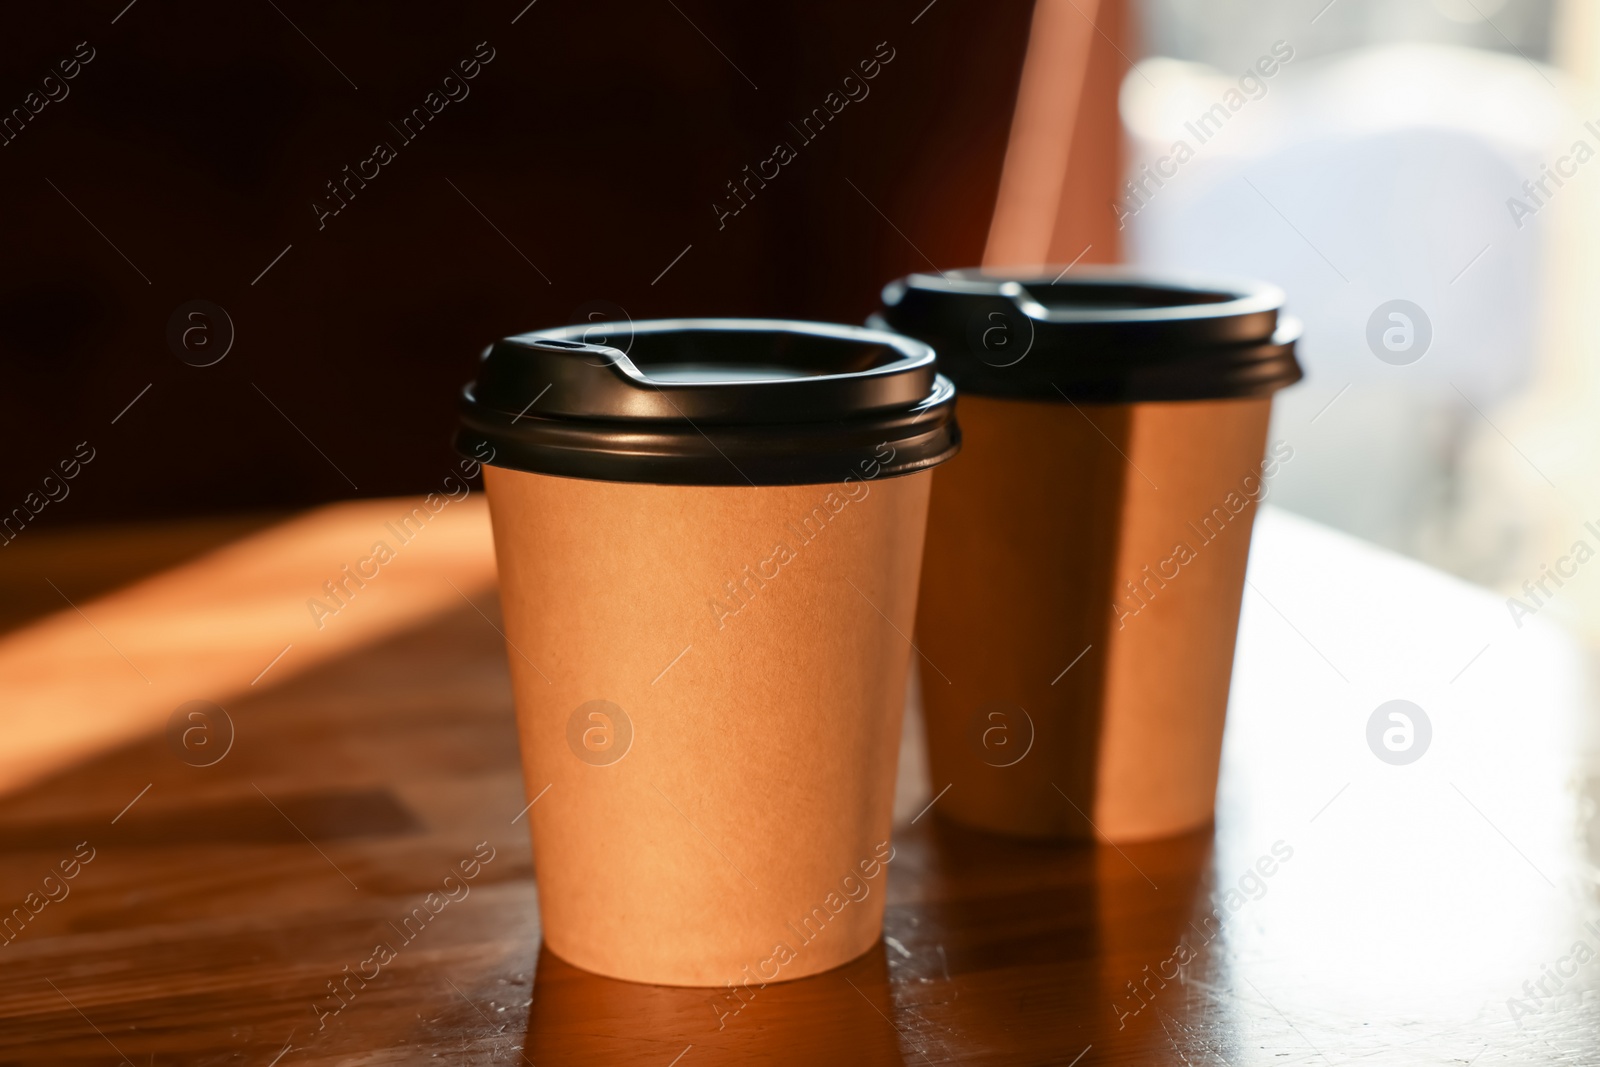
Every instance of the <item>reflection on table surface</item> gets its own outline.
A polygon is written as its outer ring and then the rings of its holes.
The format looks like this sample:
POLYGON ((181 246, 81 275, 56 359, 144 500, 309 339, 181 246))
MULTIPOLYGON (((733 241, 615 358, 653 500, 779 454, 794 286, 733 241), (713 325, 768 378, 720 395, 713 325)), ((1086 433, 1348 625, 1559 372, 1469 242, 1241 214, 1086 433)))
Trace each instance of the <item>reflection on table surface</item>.
MULTIPOLYGON (((1268 508, 1260 520, 1247 591, 1217 825, 1199 834, 1134 845, 1058 845, 993 838, 918 813, 935 792, 907 766, 882 945, 849 966, 796 982, 713 990, 648 987, 588 975, 542 949, 503 653, 488 594, 426 612, 421 622, 225 700, 235 735, 225 759, 196 767, 150 729, 0 798, 0 905, 33 908, 0 951, 0 1062, 73 1064, 592 1063, 975 1063, 1016 1064, 1583 1063, 1600 1053, 1600 908, 1596 908, 1596 788, 1585 655, 1543 619, 1517 628, 1494 596, 1268 508), (1392 699, 1413 701, 1432 725, 1427 752, 1409 765, 1381 761, 1367 745, 1368 719, 1392 699), (468 892, 419 923, 406 917, 476 856, 468 892)), ((45 573, 71 577, 70 558, 45 573)))

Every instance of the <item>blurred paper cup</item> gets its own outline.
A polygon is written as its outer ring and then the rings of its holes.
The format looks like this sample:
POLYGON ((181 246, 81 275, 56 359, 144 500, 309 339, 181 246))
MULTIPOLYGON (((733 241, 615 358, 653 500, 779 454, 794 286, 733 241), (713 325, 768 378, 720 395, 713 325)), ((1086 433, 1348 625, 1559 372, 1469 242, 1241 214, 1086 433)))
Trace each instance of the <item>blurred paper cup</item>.
POLYGON ((1251 525, 1267 479, 1292 451, 1281 445, 1265 453, 1271 393, 1301 377, 1293 352, 1299 324, 1278 317, 1284 294, 1269 285, 1158 277, 1107 269, 1061 272, 1041 267, 1038 274, 971 271, 909 276, 885 288, 883 311, 872 322, 930 343, 959 391, 964 453, 935 475, 917 626, 932 778, 952 786, 938 805, 943 815, 975 826, 1012 834, 1133 840, 1181 833, 1211 819, 1251 525))
POLYGON ((592 324, 508 338, 487 349, 476 382, 465 390, 458 450, 485 463, 545 942, 559 957, 596 973, 644 983, 751 987, 828 970, 867 951, 880 937, 898 740, 932 468, 957 450, 951 384, 934 373, 932 352, 922 343, 864 328, 766 320, 678 320, 628 324, 597 345, 592 324))

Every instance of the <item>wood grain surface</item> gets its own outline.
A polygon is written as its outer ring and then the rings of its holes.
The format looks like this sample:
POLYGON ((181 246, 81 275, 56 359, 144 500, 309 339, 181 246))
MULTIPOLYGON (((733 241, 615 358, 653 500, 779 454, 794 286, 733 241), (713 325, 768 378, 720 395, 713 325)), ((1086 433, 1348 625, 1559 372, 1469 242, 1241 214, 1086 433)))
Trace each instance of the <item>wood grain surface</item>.
MULTIPOLYGON (((1215 828, 1139 846, 1045 845, 989 836, 945 824, 912 740, 903 761, 884 938, 868 955, 830 973, 736 993, 635 985, 591 976, 542 951, 504 650, 490 594, 439 600, 409 626, 218 700, 232 721, 232 747, 208 767, 159 724, 0 796, 0 917, 13 916, 0 943, 0 1064, 518 1064, 1097 1064, 1592 1063, 1600 1061, 1600 849, 1588 655, 1541 618, 1517 630, 1496 597, 1267 507, 1257 524, 1215 828), (1428 751, 1408 766, 1381 762, 1365 740, 1371 713, 1389 699, 1414 700, 1432 722, 1428 751)), ((104 569, 106 557, 80 538, 53 555, 42 539, 29 563, 60 584, 104 569)), ((27 696, 0 679, 0 720, 27 696)), ((2 560, 4 589, 35 580, 2 560)), ((193 529, 173 527, 173 543, 207 544, 193 529)))

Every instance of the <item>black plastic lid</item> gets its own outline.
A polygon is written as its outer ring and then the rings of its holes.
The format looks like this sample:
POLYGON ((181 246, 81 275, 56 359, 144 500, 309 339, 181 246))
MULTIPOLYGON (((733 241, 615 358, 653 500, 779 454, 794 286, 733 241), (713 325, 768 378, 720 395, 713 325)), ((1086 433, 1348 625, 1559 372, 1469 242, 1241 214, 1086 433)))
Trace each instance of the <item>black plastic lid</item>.
POLYGON ((1285 294, 1269 284, 1149 273, 1122 268, 1077 268, 1070 275, 1043 267, 1024 271, 957 270, 942 275, 914 274, 889 284, 882 293, 883 309, 868 322, 929 343, 938 352, 939 368, 962 392, 987 396, 1098 403, 1213 399, 1265 396, 1303 377, 1293 351, 1301 333, 1298 321, 1279 317, 1285 294))
POLYGON ((959 446, 952 384, 936 372, 934 353, 926 344, 887 332, 842 325, 759 319, 683 319, 563 327, 502 339, 485 350, 477 381, 463 388, 456 447, 462 454, 502 467, 585 479, 687 485, 764 485, 811 484, 909 474, 952 457, 959 446))

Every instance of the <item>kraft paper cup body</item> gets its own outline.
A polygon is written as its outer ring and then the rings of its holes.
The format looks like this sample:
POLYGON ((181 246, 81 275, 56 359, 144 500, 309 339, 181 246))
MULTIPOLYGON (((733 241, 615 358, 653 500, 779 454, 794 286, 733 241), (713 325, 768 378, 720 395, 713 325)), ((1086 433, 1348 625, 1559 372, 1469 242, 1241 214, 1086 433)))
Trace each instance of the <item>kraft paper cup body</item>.
POLYGON ((467 397, 458 448, 484 458, 544 940, 562 960, 605 976, 653 984, 720 987, 734 997, 845 964, 878 942, 892 857, 891 810, 932 471, 956 449, 950 384, 934 376, 927 346, 859 328, 709 320, 636 325, 631 354, 574 342, 574 330, 500 342, 467 397), (546 378, 564 386, 539 402, 553 411, 531 425, 515 412, 546 378))
POLYGON ((1018 835, 1131 841, 1179 834, 1211 820, 1251 528, 1268 479, 1293 451, 1266 443, 1272 391, 1300 377, 1293 351, 1298 325, 1276 321, 1282 295, 1269 287, 1165 281, 1127 272, 1092 273, 1067 283, 1049 281, 1023 284, 974 271, 889 287, 885 316, 894 327, 931 342, 961 392, 964 452, 934 475, 917 629, 930 770, 935 786, 951 785, 937 806, 942 816, 980 828, 1018 835))
POLYGON ((490 467, 486 471, 528 797, 541 797, 529 811, 544 936, 554 954, 599 974, 660 984, 708 985, 793 979, 832 968, 865 952, 881 935, 894 782, 930 473, 850 485, 852 500, 835 485, 732 487, 634 485, 554 477, 490 467))
POLYGON ((950 682, 924 664, 922 684, 932 780, 953 785, 938 805, 943 814, 975 826, 1026 835, 1141 839, 1181 832, 1211 819, 1251 525, 1260 499, 1269 399, 1069 407, 1041 402, 962 397, 963 452, 935 475, 917 629, 919 646, 950 682))

